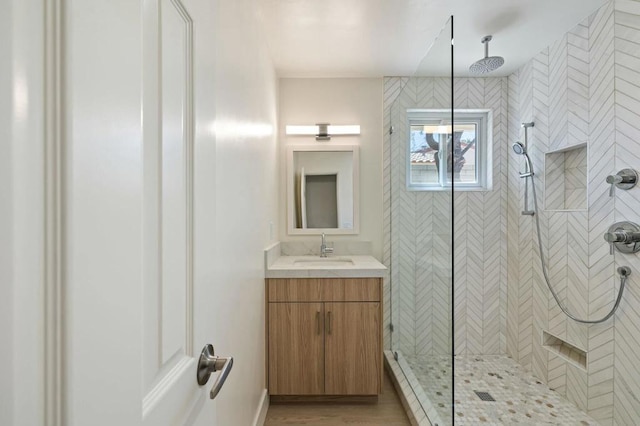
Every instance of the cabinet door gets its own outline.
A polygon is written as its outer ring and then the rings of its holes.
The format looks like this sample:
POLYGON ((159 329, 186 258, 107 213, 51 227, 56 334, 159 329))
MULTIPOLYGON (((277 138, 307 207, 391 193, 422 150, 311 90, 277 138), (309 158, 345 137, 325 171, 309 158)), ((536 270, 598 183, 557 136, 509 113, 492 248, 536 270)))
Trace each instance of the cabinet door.
POLYGON ((324 330, 323 303, 269 303, 269 391, 271 395, 316 395, 324 393, 324 330))
POLYGON ((374 395, 379 394, 381 386, 381 363, 382 359, 380 335, 381 325, 380 304, 369 302, 325 303, 325 393, 331 395, 374 395))

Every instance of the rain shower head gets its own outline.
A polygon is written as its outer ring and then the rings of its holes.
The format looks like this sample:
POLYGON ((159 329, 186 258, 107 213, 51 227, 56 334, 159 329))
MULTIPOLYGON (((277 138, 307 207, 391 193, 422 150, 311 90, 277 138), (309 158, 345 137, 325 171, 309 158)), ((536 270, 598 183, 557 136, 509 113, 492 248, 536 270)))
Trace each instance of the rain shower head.
POLYGON ((471 74, 476 75, 480 75, 488 73, 493 71, 501 67, 504 63, 504 58, 499 56, 493 56, 489 57, 488 47, 489 41, 493 40, 491 35, 487 35, 480 40, 485 45, 485 57, 479 60, 472 64, 469 68, 471 74))
POLYGON ((527 153, 525 146, 520 142, 514 142, 512 146, 515 153, 519 155, 526 155, 527 153))

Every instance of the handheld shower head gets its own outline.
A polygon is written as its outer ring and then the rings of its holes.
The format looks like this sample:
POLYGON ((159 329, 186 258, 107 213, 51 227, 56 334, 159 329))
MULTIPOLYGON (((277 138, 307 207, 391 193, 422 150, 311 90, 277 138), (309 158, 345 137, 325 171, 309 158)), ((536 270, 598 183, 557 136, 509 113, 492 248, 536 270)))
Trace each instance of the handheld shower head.
POLYGON ((517 141, 512 145, 514 152, 518 155, 523 155, 526 159, 527 170, 525 173, 521 173, 519 177, 524 178, 534 176, 532 163, 530 158, 525 147, 521 142, 517 141))
POLYGON ((513 147, 514 152, 519 155, 526 155, 527 153, 525 146, 520 142, 518 141, 514 143, 513 143, 512 147, 513 147))

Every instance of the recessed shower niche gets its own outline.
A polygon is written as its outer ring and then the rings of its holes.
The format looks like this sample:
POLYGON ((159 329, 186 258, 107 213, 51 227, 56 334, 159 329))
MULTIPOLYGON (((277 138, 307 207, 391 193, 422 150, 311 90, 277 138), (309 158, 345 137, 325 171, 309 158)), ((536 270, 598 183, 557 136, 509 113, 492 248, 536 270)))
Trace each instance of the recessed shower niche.
POLYGON ((580 144, 545 153, 545 209, 552 211, 566 211, 587 210, 587 143, 580 144))

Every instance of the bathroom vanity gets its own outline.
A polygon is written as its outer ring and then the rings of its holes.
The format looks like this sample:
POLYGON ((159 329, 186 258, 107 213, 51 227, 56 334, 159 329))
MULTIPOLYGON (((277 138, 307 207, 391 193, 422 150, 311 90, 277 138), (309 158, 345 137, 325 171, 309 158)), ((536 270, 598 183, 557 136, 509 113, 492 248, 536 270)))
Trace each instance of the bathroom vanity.
POLYGON ((315 256, 282 256, 266 269, 266 330, 267 374, 268 390, 273 400, 327 399, 358 396, 375 397, 381 392, 383 360, 382 341, 382 277, 386 268, 371 256, 355 256, 322 258, 315 256))

